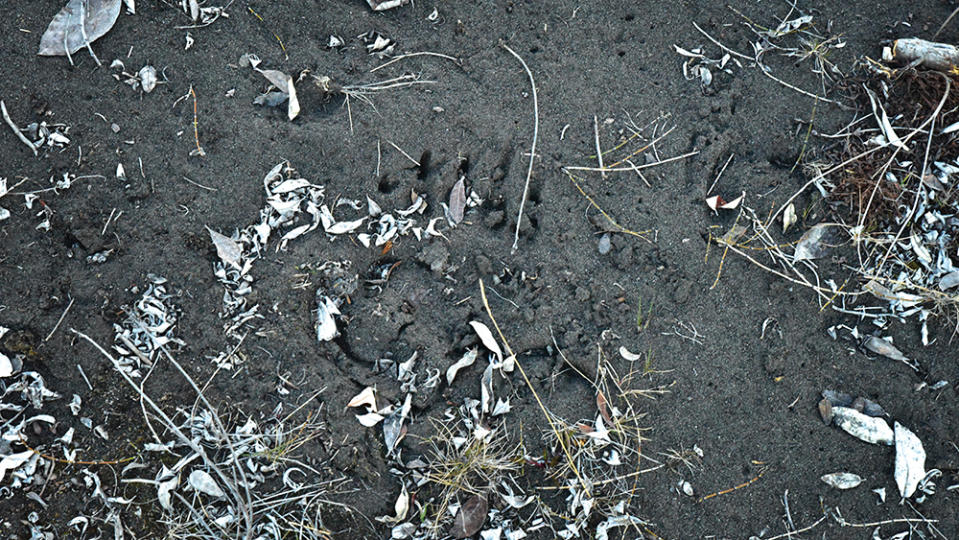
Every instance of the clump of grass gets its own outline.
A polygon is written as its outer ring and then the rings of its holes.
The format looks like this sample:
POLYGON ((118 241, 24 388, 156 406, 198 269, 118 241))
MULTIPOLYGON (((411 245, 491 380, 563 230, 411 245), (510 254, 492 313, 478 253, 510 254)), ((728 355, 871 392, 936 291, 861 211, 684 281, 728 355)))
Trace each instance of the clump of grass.
POLYGON ((492 491, 500 481, 521 470, 523 463, 522 444, 511 444, 505 429, 497 428, 478 437, 475 430, 462 431, 437 420, 431 420, 437 434, 427 440, 430 447, 426 470, 423 476, 428 483, 438 489, 432 499, 433 511, 425 507, 422 515, 431 521, 434 530, 447 520, 447 511, 454 500, 463 495, 484 495, 492 491))

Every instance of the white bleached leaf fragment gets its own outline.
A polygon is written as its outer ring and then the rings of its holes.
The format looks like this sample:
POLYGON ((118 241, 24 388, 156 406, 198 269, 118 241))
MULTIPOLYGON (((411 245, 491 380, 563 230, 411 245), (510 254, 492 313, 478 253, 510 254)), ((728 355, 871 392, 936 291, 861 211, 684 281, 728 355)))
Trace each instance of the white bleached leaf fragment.
POLYGON ((498 398, 496 403, 491 413, 493 417, 508 413, 512 409, 508 397, 505 401, 500 398, 498 398))
POLYGON ((493 373, 493 365, 491 362, 486 368, 481 378, 481 409, 484 414, 489 414, 493 397, 492 375, 493 373))
POLYGON ((0 461, 0 481, 2 481, 7 471, 14 471, 30 459, 33 454, 33 452, 29 450, 23 452, 11 454, 3 457, 0 461))
POLYGON ((377 410, 375 399, 375 389, 368 386, 363 390, 351 399, 347 406, 348 408, 357 407, 365 407, 369 410, 373 411, 377 410))
POLYGON ((595 540, 609 540, 609 529, 618 528, 632 526, 645 525, 645 522, 639 518, 629 515, 614 515, 606 518, 606 520, 596 525, 595 540))
POLYGON ((163 509, 169 512, 173 511, 171 500, 172 496, 172 491, 179 485, 179 475, 171 472, 164 467, 164 474, 161 474, 161 478, 167 477, 161 480, 157 483, 157 491, 158 501, 163 509))
POLYGON ((382 523, 398 523, 404 521, 409 513, 410 505, 410 497, 405 485, 404 485, 399 496, 394 504, 394 516, 379 516, 374 519, 382 523))
POLYGON ((642 358, 642 355, 634 353, 628 350, 625 346, 620 346, 619 351, 620 355, 626 360, 632 362, 636 361, 642 358))
POLYGON ((470 324, 476 333, 480 338, 483 345, 494 354, 499 362, 502 362, 503 358, 503 354, 501 349, 497 342, 494 338, 489 328, 481 322, 477 321, 471 321, 470 324))
POLYGON ((297 117, 300 112, 300 108, 294 84, 293 78, 289 76, 287 78, 287 94, 289 95, 288 106, 288 119, 291 121, 297 117))
POLYGON ((385 418, 383 415, 373 412, 361 415, 356 415, 356 419, 365 427, 370 427, 374 426, 384 420, 385 418))
POLYGON ((883 418, 869 416, 854 409, 845 407, 832 406, 833 422, 843 430, 863 441, 874 444, 894 445, 894 432, 883 418))
POLYGON ((959 285, 959 270, 956 270, 945 275, 940 279, 939 284, 939 288, 944 291, 955 287, 959 285))
POLYGON ((322 296, 317 294, 317 323, 316 325, 317 337, 320 342, 330 341, 338 335, 338 332, 334 315, 339 315, 340 313, 336 304, 332 299, 327 296, 322 296))
POLYGON ((320 208, 320 217, 324 230, 329 234, 343 234, 352 232, 361 226, 366 219, 366 217, 357 220, 337 222, 330 211, 328 206, 324 204, 320 208))
POLYGON ((137 78, 141 87, 145 93, 149 93, 154 90, 158 82, 157 73, 156 68, 150 65, 146 65, 137 72, 137 78))
POLYGON ((11 376, 13 373, 13 365, 11 360, 4 354, 0 352, 0 378, 5 378, 11 376))
POLYGON ((795 249, 794 256, 794 261, 811 260, 821 258, 827 253, 829 247, 825 242, 825 238, 831 225, 829 224, 817 224, 804 233, 800 239, 795 249))
POLYGON ((127 12, 131 15, 135 15, 136 13, 135 0, 123 0, 123 3, 126 8, 127 12))
POLYGON ((915 234, 910 237, 910 242, 912 250, 920 260, 928 264, 932 264, 932 257, 929 251, 922 243, 918 234, 915 234))
POLYGON ((242 255, 242 248, 239 243, 226 236, 207 227, 208 232, 215 247, 219 258, 226 264, 228 264, 238 269, 242 267, 241 263, 242 255))
POLYGON ((852 473, 842 472, 837 472, 824 475, 819 478, 826 484, 837 489, 844 490, 855 488, 861 484, 863 480, 860 476, 852 473))
POLYGON ((384 439, 387 449, 387 455, 392 456, 397 446, 404 435, 403 425, 411 408, 411 394, 408 393, 402 406, 389 415, 383 423, 384 439))
POLYGON ((796 223, 797 217, 794 203, 790 203, 784 210, 783 219, 783 233, 785 234, 792 225, 796 223))
POLYGON ((449 367, 446 373, 447 384, 451 385, 458 371, 466 367, 473 365, 478 355, 478 349, 474 347, 466 352, 458 361, 449 367))
POLYGON ((902 497, 906 500, 915 493, 920 482, 926 474, 925 467, 926 454, 919 438, 912 431, 895 421, 895 446, 896 450, 894 472, 896 483, 902 497))
POLYGON ((449 219, 451 226, 458 225, 463 219, 466 206, 465 177, 460 177, 451 190, 449 196, 449 219))
POLYGON ((687 50, 674 44, 673 46, 676 53, 686 57, 693 58, 706 58, 703 54, 699 53, 695 53, 687 50))
POLYGON ((196 469, 189 474, 188 481, 190 486, 197 491, 216 498, 224 497, 225 493, 216 483, 210 474, 200 469, 196 469))

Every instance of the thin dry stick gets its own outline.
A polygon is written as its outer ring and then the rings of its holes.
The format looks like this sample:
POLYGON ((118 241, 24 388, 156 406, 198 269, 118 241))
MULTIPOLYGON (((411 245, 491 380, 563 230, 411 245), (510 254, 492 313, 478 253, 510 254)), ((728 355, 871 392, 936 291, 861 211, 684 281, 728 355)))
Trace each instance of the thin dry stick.
POLYGON ((200 145, 198 138, 198 131, 197 96, 191 84, 189 92, 193 99, 193 111, 194 115, 193 122, 193 126, 196 148, 191 154, 203 157, 207 154, 200 145))
POLYGON ((807 532, 813 529, 824 521, 828 516, 822 516, 822 517, 810 525, 801 529, 796 530, 785 533, 766 539, 767 540, 779 540, 785 538, 790 538, 797 535, 807 532))
POLYGON ((511 248, 511 254, 516 252, 518 248, 518 243, 520 227, 522 222, 522 217, 527 197, 536 153, 535 154, 538 137, 539 122, 538 109, 538 101, 535 81, 532 73, 524 60, 506 44, 501 41, 500 45, 517 59, 522 65, 527 74, 531 84, 534 109, 534 129, 533 138, 530 151, 530 159, 521 202, 517 218, 516 227, 514 235, 514 241, 511 248))
POLYGON ((750 61, 754 61, 754 58, 742 53, 740 53, 727 47, 717 40, 710 35, 697 25, 695 21, 692 23, 696 30, 698 31, 714 44, 718 46, 724 51, 730 54, 750 61))
POLYGON ((569 170, 585 171, 594 172, 634 172, 638 170, 649 168, 684 159, 698 154, 700 151, 693 151, 661 160, 653 163, 649 163, 632 167, 599 168, 593 167, 568 166, 563 168, 569 170))
POLYGON ((458 65, 462 64, 459 58, 454 57, 439 53, 424 51, 422 52, 417 52, 400 55, 380 65, 375 67, 370 70, 371 73, 401 60, 412 57, 421 56, 432 56, 446 59, 452 61, 458 65))
POLYGON ((959 12, 959 8, 955 8, 950 14, 942 24, 933 36, 932 39, 935 40, 942 31, 949 23, 959 12))
POLYGON ((651 230, 636 232, 624 227, 617 222, 594 201, 593 198, 588 195, 579 184, 574 176, 567 171, 564 170, 571 181, 577 189, 592 206, 598 210, 617 231, 626 234, 637 237, 652 243, 645 235, 651 232, 651 230))
POLYGON ((735 155, 732 152, 729 157, 717 175, 715 179, 707 191, 705 196, 708 196, 712 190, 716 185, 724 172, 735 155))
POLYGON ((484 283, 481 278, 479 282, 482 301, 487 313, 507 351, 514 361, 520 372, 527 386, 530 390, 564 452, 570 467, 573 471, 580 483, 586 496, 590 497, 590 490, 581 476, 578 469, 575 464, 569 449, 563 439, 555 425, 552 418, 532 384, 527 375, 519 359, 513 352, 510 346, 493 315, 486 295, 484 283))
POLYGON ((49 341, 63 321, 68 312, 76 299, 71 297, 71 298, 68 304, 53 328, 43 341, 45 342, 49 341))
POLYGON ((35 156, 38 154, 37 147, 23 135, 18 126, 14 123, 9 114, 3 100, 0 100, 0 111, 2 111, 2 115, 4 120, 14 133, 23 143, 29 147, 35 156))
POLYGON ((209 187, 199 183, 185 176, 182 176, 182 179, 191 184, 202 189, 213 192, 217 192, 217 188, 209 187))
POLYGON ((407 159, 411 162, 418 167, 421 167, 421 163, 413 158, 406 152, 397 145, 388 139, 386 142, 392 146, 398 151, 407 159))
POLYGON ((594 114, 594 139, 596 151, 597 160, 598 160, 599 167, 602 171, 601 174, 603 178, 607 178, 606 177, 605 167, 603 159, 603 153, 601 149, 599 138, 598 127, 598 118, 594 114))

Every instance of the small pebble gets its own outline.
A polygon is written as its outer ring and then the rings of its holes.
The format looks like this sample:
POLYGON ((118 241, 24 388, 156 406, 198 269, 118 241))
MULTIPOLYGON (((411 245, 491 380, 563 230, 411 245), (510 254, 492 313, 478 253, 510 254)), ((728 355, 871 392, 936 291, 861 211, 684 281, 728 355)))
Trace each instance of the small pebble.
POLYGON ((605 255, 609 253, 611 249, 611 243, 610 236, 607 232, 601 236, 598 245, 598 250, 601 255, 605 255))
POLYGON ((119 133, 120 129, 119 125, 115 123, 112 123, 111 125, 111 129, 113 132, 114 133, 119 133))

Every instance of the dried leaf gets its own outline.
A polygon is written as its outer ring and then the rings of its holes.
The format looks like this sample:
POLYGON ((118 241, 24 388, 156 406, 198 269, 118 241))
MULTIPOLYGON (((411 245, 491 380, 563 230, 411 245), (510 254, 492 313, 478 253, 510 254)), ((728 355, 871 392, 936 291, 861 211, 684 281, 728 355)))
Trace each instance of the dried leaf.
POLYGON ((329 341, 335 338, 339 333, 336 326, 334 315, 339 315, 340 313, 335 302, 330 298, 321 294, 322 290, 317 290, 317 323, 316 325, 317 337, 320 342, 329 341))
POLYGON ((361 415, 356 415, 357 420, 365 427, 370 427, 374 426, 386 418, 380 414, 373 412, 365 414, 361 415))
POLYGON ((894 474, 898 489, 903 498, 909 498, 914 494, 920 482, 926 474, 925 469, 926 454, 919 438, 912 432, 897 422, 894 422, 895 446, 896 450, 894 474))
POLYGON ((826 238, 832 224, 818 224, 813 227, 804 233, 800 239, 795 249, 794 258, 796 262, 804 260, 811 260, 820 258, 826 255, 829 247, 826 243, 826 238))
POLYGON ((496 355, 498 361, 502 362, 503 358, 502 350, 494 338, 489 328, 483 323, 476 321, 471 321, 469 324, 471 325, 485 347, 496 355))
POLYGON ((359 407, 365 407, 372 412, 377 410, 375 399, 375 389, 368 386, 363 390, 351 399, 347 406, 348 408, 359 407))
POLYGON ((392 456, 396 447, 405 433, 403 428, 403 424, 411 408, 411 394, 407 394, 404 402, 402 406, 387 417, 383 424, 384 438, 387 450, 387 455, 392 456))
POLYGON ((7 455, 0 459, 0 481, 2 481, 7 471, 14 471, 34 455, 32 451, 28 450, 23 452, 7 455))
POLYGON ((731 201, 727 201, 718 195, 708 197, 705 201, 708 207, 715 212, 719 209, 730 209, 728 210, 736 209, 744 199, 745 195, 745 191, 739 196, 731 201))
POLYGON ((911 365, 909 359, 891 343, 888 340, 872 335, 865 337, 863 342, 863 346, 870 351, 888 358, 906 363, 911 365))
POLYGON ((376 520, 383 523, 398 523, 405 520, 409 512, 410 504, 410 497, 405 485, 404 485, 394 505, 395 516, 384 516, 376 517, 376 520))
POLYGON ((120 13, 121 0, 70 0, 52 20, 41 38, 38 55, 47 56, 63 56, 74 53, 106 34, 114 25, 120 13))
POLYGON ((486 497, 479 495, 474 495, 462 505, 456 515, 449 533, 453 538, 460 539, 472 537, 481 529, 487 518, 488 504, 486 497))
POLYGON ((463 221, 467 199, 465 189, 465 177, 461 177, 454 185, 449 195, 449 211, 451 220, 453 225, 456 225, 463 221))
POLYGON ((190 486, 197 491, 216 498, 224 497, 225 493, 216 483, 210 474, 200 469, 196 469, 189 474, 188 481, 190 486))
POLYGON ((466 367, 473 365, 478 355, 478 349, 474 347, 466 352, 459 360, 448 368, 446 375, 448 385, 451 385, 458 371, 466 367))
POLYGON ((218 257, 225 263, 233 266, 238 269, 242 268, 241 262, 242 258, 242 248, 240 244, 230 238, 207 227, 209 233, 212 241, 217 251, 218 257))
POLYGON ((796 223, 797 217, 794 204, 790 203, 784 211, 783 218, 783 233, 785 234, 792 225, 796 223))
POLYGON ((836 473, 832 473, 821 476, 821 481, 834 488, 842 490, 852 489, 860 485, 864 481, 861 477, 852 473, 838 472, 836 473))
POLYGON ((833 406, 832 410, 834 423, 848 433, 868 443, 890 445, 894 444, 894 433, 885 420, 878 417, 872 417, 850 408, 833 406))

